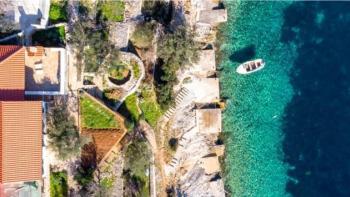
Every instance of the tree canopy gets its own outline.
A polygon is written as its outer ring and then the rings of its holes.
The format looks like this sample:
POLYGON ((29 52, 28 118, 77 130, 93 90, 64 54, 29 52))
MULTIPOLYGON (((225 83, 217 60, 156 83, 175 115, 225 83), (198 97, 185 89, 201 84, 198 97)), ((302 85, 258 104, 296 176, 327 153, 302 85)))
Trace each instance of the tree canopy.
POLYGON ((55 105, 49 110, 48 115, 47 124, 48 128, 49 146, 58 153, 59 158, 63 160, 67 159, 80 153, 80 148, 89 141, 87 140, 89 139, 83 138, 79 135, 78 129, 75 124, 74 118, 70 115, 65 104, 61 102, 58 106, 56 102, 55 105))
POLYGON ((158 45, 157 52, 158 56, 161 60, 160 71, 161 69, 161 75, 160 80, 157 81, 157 97, 158 101, 163 109, 168 108, 173 101, 174 96, 172 90, 174 85, 177 81, 176 72, 179 69, 184 66, 198 61, 198 54, 199 48, 198 44, 193 40, 194 34, 184 26, 180 26, 173 32, 168 32, 159 40, 158 45))

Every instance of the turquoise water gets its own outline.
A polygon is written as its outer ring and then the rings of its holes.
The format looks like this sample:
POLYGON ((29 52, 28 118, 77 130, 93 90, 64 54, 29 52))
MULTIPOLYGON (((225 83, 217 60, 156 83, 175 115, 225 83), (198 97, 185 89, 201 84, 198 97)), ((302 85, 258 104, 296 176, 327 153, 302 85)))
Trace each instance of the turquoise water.
POLYGON ((350 196, 350 82, 350 2, 279 2, 229 1, 227 5, 229 12, 229 20, 224 28, 226 41, 220 48, 225 55, 222 65, 221 80, 222 95, 230 99, 224 115, 224 131, 228 133, 227 152, 227 173, 226 182, 230 187, 233 196, 338 196, 350 196), (267 64, 264 69, 251 75, 243 76, 235 73, 235 68, 242 62, 257 58, 263 58, 267 64))
POLYGON ((229 13, 229 19, 225 26, 226 42, 221 47, 225 57, 222 63, 221 82, 222 96, 229 98, 227 108, 224 113, 224 131, 229 133, 227 148, 228 153, 226 162, 227 170, 226 182, 230 187, 233 196, 284 196, 289 194, 284 190, 289 179, 287 173, 289 166, 283 162, 284 156, 281 143, 284 137, 281 127, 284 109, 293 96, 293 89, 289 81, 289 71, 293 64, 296 54, 296 47, 291 43, 281 43, 280 39, 283 22, 283 10, 292 3, 288 2, 255 2, 251 1, 239 2, 228 1, 226 5, 229 13), (255 58, 263 58, 267 65, 262 71, 246 76, 236 74, 235 69, 240 63, 255 58))

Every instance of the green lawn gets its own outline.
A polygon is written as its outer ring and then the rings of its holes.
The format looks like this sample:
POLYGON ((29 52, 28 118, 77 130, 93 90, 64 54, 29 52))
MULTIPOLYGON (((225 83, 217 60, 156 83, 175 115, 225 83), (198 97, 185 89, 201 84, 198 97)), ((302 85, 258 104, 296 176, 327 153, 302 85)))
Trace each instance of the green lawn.
POLYGON ((66 22, 68 21, 67 14, 67 0, 62 0, 58 1, 52 1, 50 7, 49 16, 49 20, 51 24, 55 24, 61 22, 66 22))
POLYGON ((116 22, 122 22, 124 19, 124 14, 125 4, 123 1, 119 0, 115 0, 111 1, 109 0, 107 1, 101 2, 101 14, 103 17, 105 19, 109 21, 116 22))
POLYGON ((60 26, 60 27, 51 28, 46 30, 40 30, 35 32, 32 36, 32 41, 34 45, 39 46, 50 47, 65 46, 65 30, 64 26, 60 26))
POLYGON ((62 171, 60 172, 51 172, 50 175, 50 196, 53 197, 64 197, 68 196, 68 192, 67 177, 67 173, 66 171, 62 171))
POLYGON ((109 111, 101 106, 100 104, 94 101, 85 95, 82 95, 80 98, 81 121, 82 127, 91 128, 117 128, 118 126, 117 120, 115 118, 114 114, 109 111))
POLYGON ((163 112, 162 111, 159 105, 156 100, 156 96, 154 90, 152 89, 146 89, 144 88, 141 93, 143 98, 141 102, 140 103, 140 107, 143 113, 144 117, 149 124, 153 127, 155 127, 159 118, 160 118, 163 112))
POLYGON ((134 94, 132 94, 126 98, 125 103, 126 107, 129 112, 131 116, 131 117, 135 122, 139 120, 140 113, 139 112, 137 104, 137 96, 134 94))

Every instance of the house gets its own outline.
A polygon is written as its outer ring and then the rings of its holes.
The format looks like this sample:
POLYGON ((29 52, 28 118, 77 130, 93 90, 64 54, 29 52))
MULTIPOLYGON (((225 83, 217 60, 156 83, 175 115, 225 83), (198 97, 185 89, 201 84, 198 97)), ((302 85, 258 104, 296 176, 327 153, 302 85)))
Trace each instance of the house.
POLYGON ((1 69, 0 72, 0 76, 5 76, 0 79, 0 92, 6 91, 6 94, 0 94, 0 100, 5 98, 9 99, 17 99, 22 98, 27 95, 28 96, 34 95, 38 96, 53 95, 61 95, 66 94, 67 85, 66 80, 67 73, 66 70, 66 52, 64 48, 27 47, 6 45, 0 46, 0 52, 2 56, 0 64, 1 69))
POLYGON ((40 195, 40 187, 34 187, 27 183, 32 182, 36 182, 40 185, 42 177, 42 115, 42 101, 29 101, 25 99, 25 89, 26 85, 25 74, 25 60, 26 48, 19 46, 0 46, 0 156, 0 196, 30 196, 40 195))

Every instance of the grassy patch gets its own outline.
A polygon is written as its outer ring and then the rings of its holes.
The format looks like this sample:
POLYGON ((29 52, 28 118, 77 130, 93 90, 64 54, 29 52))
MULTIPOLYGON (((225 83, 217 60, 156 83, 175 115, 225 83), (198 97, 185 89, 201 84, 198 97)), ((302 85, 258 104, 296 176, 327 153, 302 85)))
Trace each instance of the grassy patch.
POLYGON ((162 111, 156 99, 156 95, 153 89, 151 89, 143 88, 141 93, 142 95, 142 99, 140 103, 140 107, 143 113, 145 120, 153 127, 155 127, 159 118, 160 118, 163 112, 162 111))
POLYGON ((117 128, 118 126, 117 120, 115 118, 114 114, 109 111, 101 106, 100 104, 87 97, 86 95, 82 95, 80 98, 80 106, 82 123, 82 127, 91 128, 117 128))
POLYGON ((68 196, 68 192, 67 177, 67 173, 66 171, 62 171, 60 172, 51 172, 50 175, 50 196, 53 197, 63 197, 68 196))
POLYGON ((124 14, 125 4, 123 1, 119 0, 116 0, 112 1, 105 1, 101 3, 100 8, 101 14, 104 19, 109 21, 116 22, 120 22, 124 20, 124 14))
POLYGON ((65 30, 64 26, 60 26, 60 27, 51 28, 46 30, 40 30, 35 32, 32 36, 32 41, 34 45, 39 46, 50 47, 65 46, 65 30))
POLYGON ((139 110, 137 104, 137 96, 134 94, 132 94, 126 98, 125 103, 126 107, 128 110, 131 116, 131 117, 135 122, 139 120, 140 115, 139 110))
POLYGON ((49 15, 49 19, 50 23, 55 24, 61 22, 67 22, 67 2, 69 1, 65 0, 60 0, 62 1, 52 1, 50 7, 49 15))

